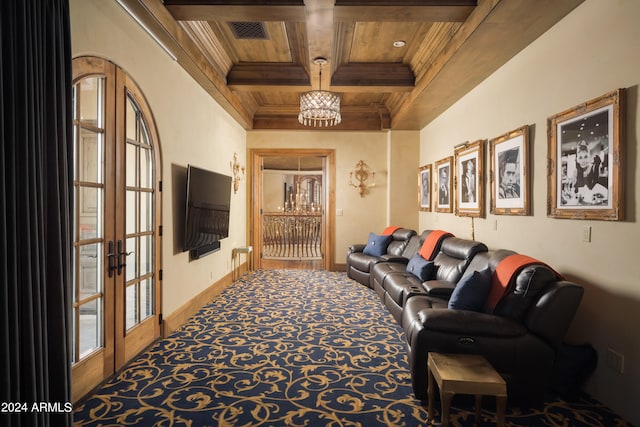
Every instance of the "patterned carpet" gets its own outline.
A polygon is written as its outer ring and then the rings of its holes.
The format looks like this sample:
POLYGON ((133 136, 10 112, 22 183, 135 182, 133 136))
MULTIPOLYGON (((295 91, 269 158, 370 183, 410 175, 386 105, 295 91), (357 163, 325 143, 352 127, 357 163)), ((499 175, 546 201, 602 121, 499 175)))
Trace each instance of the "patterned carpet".
MULTIPOLYGON (((375 292, 347 278, 344 273, 291 270, 264 270, 248 273, 208 304, 183 327, 142 354, 117 376, 76 408, 73 419, 78 426, 344 426, 427 426, 427 408, 413 398, 402 331, 384 307, 375 292)), ((598 403, 585 396, 577 402, 568 403, 560 399, 550 399, 543 408, 523 409, 507 408, 507 426, 579 426, 604 427, 629 425, 598 403)), ((474 409, 462 399, 453 401, 451 426, 473 426, 474 409)), ((487 398, 480 425, 493 425, 495 415, 487 398)))

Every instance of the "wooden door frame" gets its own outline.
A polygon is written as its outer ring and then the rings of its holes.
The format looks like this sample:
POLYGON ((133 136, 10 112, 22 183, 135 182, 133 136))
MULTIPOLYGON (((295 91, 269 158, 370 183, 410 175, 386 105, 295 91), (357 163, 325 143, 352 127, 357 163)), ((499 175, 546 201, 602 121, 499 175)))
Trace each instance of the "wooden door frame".
POLYGON ((308 156, 323 157, 326 161, 326 184, 324 189, 325 205, 323 231, 324 242, 323 265, 325 270, 331 271, 335 270, 335 177, 336 172, 335 149, 301 149, 271 148, 269 149, 250 149, 250 156, 251 173, 249 175, 251 189, 249 199, 250 211, 248 215, 250 219, 249 228, 250 243, 253 247, 253 265, 260 266, 262 231, 259 226, 262 206, 262 200, 261 196, 263 192, 261 174, 262 158, 267 157, 299 157, 308 156))

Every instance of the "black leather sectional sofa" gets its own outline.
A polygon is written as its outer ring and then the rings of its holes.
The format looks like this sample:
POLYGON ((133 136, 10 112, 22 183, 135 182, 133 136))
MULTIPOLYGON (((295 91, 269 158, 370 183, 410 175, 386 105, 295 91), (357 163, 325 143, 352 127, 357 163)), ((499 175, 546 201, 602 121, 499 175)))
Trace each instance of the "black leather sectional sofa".
POLYGON ((583 295, 583 287, 565 280, 549 266, 536 260, 524 262, 528 257, 506 249, 490 250, 484 243, 445 235, 438 243, 431 260, 426 260, 434 269, 424 281, 407 268, 432 231, 427 230, 419 234, 406 229, 399 229, 394 232, 392 252, 373 258, 362 253, 366 245, 351 245, 347 255, 347 275, 355 280, 374 289, 405 333, 414 394, 416 398, 423 400, 427 395, 427 356, 429 352, 482 354, 507 382, 510 401, 527 404, 537 403, 542 400, 551 383, 555 357, 573 318, 583 295), (483 302, 482 306, 460 308, 459 302, 465 299, 478 300, 478 296, 483 302), (504 283, 507 269, 511 268, 504 291, 494 286, 499 277, 504 283), (487 291, 486 280, 491 280, 491 290, 487 291), (517 261, 523 264, 515 267, 517 261))

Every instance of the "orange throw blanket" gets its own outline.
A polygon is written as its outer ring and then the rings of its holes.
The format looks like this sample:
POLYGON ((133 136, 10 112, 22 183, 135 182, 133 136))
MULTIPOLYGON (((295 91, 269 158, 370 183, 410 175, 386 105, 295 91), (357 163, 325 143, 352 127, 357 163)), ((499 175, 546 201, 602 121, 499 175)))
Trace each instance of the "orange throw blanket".
POLYGON ((424 259, 429 261, 434 259, 437 254, 437 249, 439 248, 441 241, 445 238, 453 235, 454 234, 441 230, 433 230, 426 238, 419 252, 419 253, 424 259))
POLYGON ((560 278, 563 277, 546 264, 534 258, 524 255, 518 254, 514 254, 504 258, 497 266, 495 271, 492 276, 492 284, 487 298, 485 304, 485 309, 493 311, 499 302, 509 289, 512 282, 520 271, 524 268, 531 265, 542 265, 548 268, 560 278))
POLYGON ((388 226, 383 230, 382 235, 390 235, 392 234, 401 227, 397 226, 388 226))

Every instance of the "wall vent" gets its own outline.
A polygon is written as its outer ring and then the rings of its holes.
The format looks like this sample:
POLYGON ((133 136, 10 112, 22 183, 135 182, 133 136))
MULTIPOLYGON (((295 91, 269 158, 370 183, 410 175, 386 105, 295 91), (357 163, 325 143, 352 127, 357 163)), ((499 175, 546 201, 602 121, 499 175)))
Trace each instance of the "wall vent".
POLYGON ((268 39, 267 33, 263 22, 229 22, 229 26, 237 39, 262 39, 264 40, 268 39))

